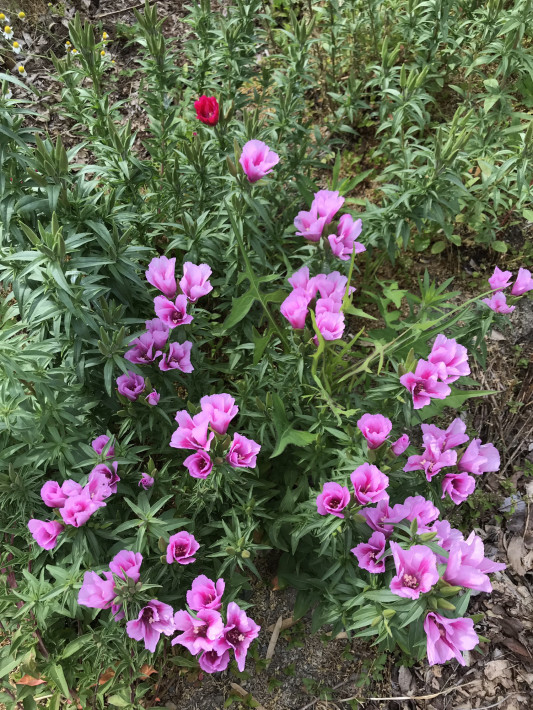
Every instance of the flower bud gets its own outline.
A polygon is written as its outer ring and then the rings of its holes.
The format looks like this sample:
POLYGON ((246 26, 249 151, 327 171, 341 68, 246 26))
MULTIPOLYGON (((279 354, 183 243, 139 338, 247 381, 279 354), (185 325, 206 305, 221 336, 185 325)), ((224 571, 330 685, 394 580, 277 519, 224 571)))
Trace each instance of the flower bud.
POLYGON ((242 558, 246 559, 250 558, 251 555, 249 551, 247 550, 243 550, 241 554, 242 558))

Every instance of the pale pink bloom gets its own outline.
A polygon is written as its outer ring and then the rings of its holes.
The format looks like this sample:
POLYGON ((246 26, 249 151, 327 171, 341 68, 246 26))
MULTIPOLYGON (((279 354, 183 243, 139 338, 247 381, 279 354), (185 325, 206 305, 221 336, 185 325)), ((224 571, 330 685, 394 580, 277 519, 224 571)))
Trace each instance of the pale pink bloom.
POLYGON ((181 290, 187 297, 190 302, 194 303, 201 297, 206 295, 212 291, 212 286, 209 279, 212 273, 212 269, 208 264, 202 263, 198 265, 186 261, 183 265, 183 276, 179 283, 181 290))
POLYGON ((416 519, 418 524, 418 531, 425 531, 428 525, 439 517, 439 510, 431 501, 427 500, 422 496, 412 496, 405 499, 402 504, 397 504, 392 508, 387 521, 394 523, 398 523, 404 520, 412 521, 416 519))
POLYGON ((62 489, 62 487, 55 481, 50 480, 45 482, 41 489, 40 494, 43 501, 48 507, 55 508, 62 508, 67 500, 68 496, 62 489))
POLYGON ((126 625, 126 632, 129 637, 138 641, 144 640, 145 648, 153 653, 162 633, 168 636, 172 635, 175 630, 172 607, 157 600, 151 600, 140 612, 137 619, 128 621, 126 625))
POLYGON ((498 291, 489 298, 481 299, 490 309, 497 313, 502 314, 509 314, 515 310, 515 306, 509 306, 507 303, 505 294, 500 291, 498 291))
POLYGON ((200 667, 204 672, 211 673, 225 671, 229 663, 230 657, 229 649, 219 653, 219 652, 213 649, 213 650, 204 652, 199 656, 198 661, 200 667))
POLYGON ((226 625, 224 629, 224 641, 227 647, 233 648, 238 668, 240 672, 244 671, 246 657, 250 644, 258 635, 261 627, 248 617, 244 611, 234 602, 229 602, 227 609, 227 618, 226 625))
POLYGON ((224 623, 218 610, 205 608, 198 611, 196 618, 183 610, 177 611, 174 616, 174 626, 176 630, 184 632, 172 639, 171 645, 179 644, 188 649, 191 654, 195 655, 202 651, 207 652, 215 650, 221 653, 227 649, 227 644, 223 643, 222 636, 224 629, 224 623))
POLYGON ((315 313, 317 316, 323 313, 340 313, 342 305, 342 301, 336 299, 332 297, 325 298, 321 298, 317 299, 315 306, 315 313))
POLYGON ((112 607, 112 602, 116 595, 113 577, 110 572, 104 572, 104 580, 96 572, 89 571, 84 573, 83 583, 78 595, 78 604, 89 608, 106 609, 112 607))
POLYGON ((392 428, 392 422, 386 417, 380 414, 373 415, 366 413, 357 421, 357 426, 366 440, 369 449, 377 449, 385 442, 389 435, 392 428))
MULTIPOLYGON (((93 449, 98 455, 102 455, 106 447, 111 440, 107 435, 101 435, 91 442, 91 445, 93 449)), ((108 449, 106 454, 106 458, 113 458, 115 451, 114 446, 115 445, 111 444, 108 449)))
POLYGON ((319 217, 324 217, 326 226, 331 222, 338 211, 342 206, 344 204, 345 198, 340 196, 338 191, 321 190, 315 193, 311 208, 317 210, 319 217))
POLYGON ((209 455, 206 451, 199 450, 185 459, 183 463, 186 468, 187 468, 190 475, 195 478, 204 479, 213 471, 213 462, 209 455))
POLYGON ((71 479, 67 479, 62 485, 61 488, 62 492, 68 497, 75 495, 79 495, 83 492, 83 487, 75 481, 71 479))
POLYGON ((428 612, 424 622, 424 628, 427 638, 427 657, 430 665, 441 664, 455 657, 458 662, 464 667, 465 661, 461 651, 474 649, 480 640, 474 630, 473 620, 469 618, 454 618, 450 619, 433 612, 428 612))
POLYGON ((163 348, 167 341, 170 333, 168 326, 158 318, 153 318, 153 319, 145 321, 147 331, 152 337, 156 348, 163 348))
POLYGON ((141 554, 125 550, 121 550, 119 553, 117 553, 109 564, 110 571, 123 580, 126 581, 126 577, 132 579, 134 582, 138 582, 140 578, 140 569, 143 559, 141 554))
POLYGON ((457 474, 448 474, 442 479, 442 499, 448 494, 452 501, 457 505, 458 505, 465 501, 475 490, 475 479, 466 473, 461 473, 457 474))
POLYGON ((377 502, 388 498, 386 491, 389 484, 389 478, 384 474, 374 465, 368 463, 364 463, 351 473, 350 477, 355 493, 355 497, 360 504, 365 505, 377 502))
POLYGON ((160 394, 155 390, 152 391, 152 392, 147 395, 146 400, 148 404, 152 406, 156 406, 158 403, 160 399, 160 394))
POLYGON ((324 482, 322 493, 318 495, 316 500, 318 513, 321 515, 331 514, 340 518, 345 518, 341 511, 347 506, 350 501, 350 494, 349 489, 335 482, 324 482))
POLYGON ((399 437, 396 441, 391 444, 391 449, 394 455, 397 456, 401 455, 408 448, 410 441, 409 436, 405 433, 399 437))
POLYGON ((439 334, 435 339, 428 361, 437 366, 440 379, 447 384, 454 382, 461 376, 465 376, 470 374, 470 368, 468 362, 468 353, 467 348, 457 343, 456 339, 448 339, 444 334, 439 334))
POLYGON ((79 527, 85 524, 96 510, 106 505, 104 501, 92 499, 86 487, 81 494, 69 497, 60 511, 61 516, 66 524, 71 525, 75 527, 79 527))
POLYGON ((376 507, 365 507, 358 512, 365 518, 367 524, 372 530, 383 533, 387 538, 393 533, 393 524, 389 521, 389 517, 392 513, 392 509, 390 508, 388 498, 384 498, 377 503, 376 507))
POLYGON ((39 546, 44 549, 47 550, 53 549, 56 545, 59 534, 64 530, 64 526, 60 523, 56 521, 43 521, 35 519, 30 519, 28 522, 28 528, 32 536, 39 546))
MULTIPOLYGON (((315 283, 319 291, 322 298, 328 298, 330 297, 342 303, 346 289, 347 283, 347 276, 341 275, 338 271, 334 271, 329 274, 319 274, 315 277, 315 283)), ((355 287, 350 287, 349 292, 350 294, 355 291, 355 287)))
POLYGON ((345 214, 340 218, 336 236, 332 234, 327 237, 333 254, 345 261, 349 260, 354 250, 356 254, 364 252, 366 249, 361 243, 356 241, 362 230, 362 221, 358 218, 355 222, 350 214, 345 214))
POLYGON ((414 409, 419 409, 431 403, 431 398, 444 399, 451 393, 449 386, 442 382, 439 382, 439 371, 437 366, 421 359, 418 362, 414 373, 410 372, 400 377, 401 384, 405 386, 412 395, 414 409))
POLYGON ((210 449, 211 442, 215 435, 211 431, 208 435, 209 421, 209 417, 205 412, 201 412, 192 417, 187 410, 181 410, 176 413, 175 419, 178 423, 178 429, 173 433, 170 446, 174 448, 191 449, 203 449, 207 451, 210 449))
POLYGON ((350 550, 356 557, 358 561, 359 567, 373 573, 380 573, 385 571, 385 559, 377 560, 384 554, 386 543, 386 538, 384 534, 376 531, 371 536, 367 543, 361 543, 350 550))
POLYGON ((92 500, 99 501, 103 501, 110 497, 112 493, 107 477, 102 472, 96 472, 91 475, 88 483, 83 490, 84 493, 88 495, 92 500))
POLYGON ((243 147, 239 161, 250 183, 254 183, 270 173, 274 167, 279 161, 279 155, 270 149, 264 142, 257 140, 249 140, 243 147))
POLYGON ((442 578, 449 584, 491 593, 492 589, 488 574, 495 571, 500 571, 506 568, 505 564, 494 562, 484 556, 484 546, 481 539, 473 531, 466 540, 454 542, 450 547, 446 570, 442 578))
POLYGON ((226 393, 222 393, 202 397, 200 403, 202 410, 208 414, 211 428, 216 432, 220 434, 225 434, 232 419, 237 415, 239 410, 235 403, 235 399, 226 393))
POLYGON ((512 287, 511 294, 515 296, 520 296, 527 292, 533 290, 533 279, 529 270, 525 268, 520 268, 515 282, 512 287))
POLYGON ((168 328, 172 329, 179 326, 188 324, 192 322, 193 316, 186 313, 187 305, 187 297, 183 294, 179 294, 176 298, 174 302, 163 296, 158 296, 154 298, 154 309, 158 317, 168 328))
POLYGON ((124 396, 131 401, 136 401, 145 388, 145 382, 143 377, 133 372, 128 370, 127 374, 123 374, 116 379, 119 394, 124 396))
POLYGON ((317 294, 318 286, 316 282, 316 277, 310 278, 308 266, 303 266, 288 279, 289 284, 295 289, 302 289, 306 292, 310 299, 314 298, 317 294))
MULTIPOLYGON (((456 542, 464 540, 463 534, 458 530, 451 527, 449 521, 445 520, 440 521, 436 520, 428 529, 428 531, 433 532, 437 535, 435 539, 436 544, 443 548, 444 550, 449 551, 452 545, 456 542)), ((437 555, 439 563, 447 563, 447 558, 437 555)))
MULTIPOLYGON (((343 313, 337 313, 328 311, 324 311, 316 314, 316 325, 325 341, 331 341, 341 339, 343 334, 345 325, 345 318, 343 313)), ((318 338, 315 336, 314 340, 318 343, 318 338)))
POLYGON ((287 298, 282 303, 280 307, 280 312, 289 322, 294 329, 300 330, 304 329, 308 311, 308 306, 311 299, 308 294, 304 289, 298 288, 291 292, 287 298))
POLYGON ((193 535, 185 531, 181 531, 169 537, 166 554, 166 560, 168 564, 175 562, 184 565, 190 564, 195 562, 194 554, 196 553, 200 546, 193 535))
POLYGON ((498 451, 491 442, 481 446, 481 439, 473 439, 468 446, 458 464, 460 471, 465 471, 476 475, 480 475, 487 472, 495 472, 499 470, 500 466, 500 456, 498 451))
POLYGON ((492 276, 488 280, 490 285, 493 290, 501 291, 509 286, 512 276, 512 271, 502 271, 496 266, 492 276))
POLYGON ((445 431, 434 425, 421 424, 424 445, 427 446, 433 441, 437 442, 440 449, 443 451, 459 446, 468 441, 469 437, 465 434, 466 428, 466 424, 459 418, 455 418, 445 431))
POLYGON ((142 486, 144 490, 146 490, 150 488, 154 485, 154 478, 146 473, 142 473, 141 478, 138 483, 138 486, 142 486))
POLYGON ((454 450, 441 451, 437 441, 432 440, 426 447, 422 455, 416 455, 410 456, 403 470, 407 471, 424 470, 427 480, 430 481, 443 468, 455 465, 457 461, 457 452, 454 450))
POLYGON ((118 463, 114 462, 111 464, 112 470, 106 464, 99 464, 93 468, 88 477, 89 483, 93 477, 99 474, 103 475, 106 479, 109 486, 113 494, 117 492, 117 485, 120 480, 120 478, 117 473, 118 463))
POLYGON ((262 447, 254 441, 237 433, 235 433, 226 458, 230 465, 237 468, 243 467, 252 468, 256 466, 257 455, 262 447))
POLYGON ((193 580, 191 589, 186 593, 187 605, 190 609, 197 611, 204 609, 208 609, 219 610, 222 605, 221 599, 225 588, 225 583, 223 579, 218 579, 216 584, 205 575, 200 575, 193 580))
POLYGON ((421 593, 426 593, 439 581, 439 575, 437 568, 437 560, 435 554, 427 547, 423 545, 415 545, 405 551, 397 542, 391 541, 390 545, 396 569, 396 576, 391 580, 390 588, 393 593, 405 598, 418 599, 421 593))
POLYGON ((190 360, 192 347, 193 346, 192 342, 187 340, 182 343, 174 342, 170 343, 168 353, 165 353, 161 359, 159 365, 161 371, 167 371, 176 369, 184 373, 191 373, 194 369, 190 360))
POLYGON ((306 239, 312 242, 319 242, 326 222, 325 217, 319 217, 316 208, 312 206, 310 211, 300 211, 294 220, 294 224, 297 230, 296 233, 297 236, 302 236, 306 239))
POLYGON ((176 292, 177 288, 175 276, 175 266, 176 258, 169 259, 165 256, 153 258, 145 275, 148 282, 168 297, 173 298, 176 292))

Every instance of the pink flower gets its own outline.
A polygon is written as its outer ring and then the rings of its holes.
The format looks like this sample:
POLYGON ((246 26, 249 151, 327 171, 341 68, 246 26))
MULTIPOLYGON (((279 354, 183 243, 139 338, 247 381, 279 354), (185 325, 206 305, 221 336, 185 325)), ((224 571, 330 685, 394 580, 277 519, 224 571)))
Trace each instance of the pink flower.
POLYGON ((239 161, 250 183, 254 183, 264 177, 271 172, 275 165, 279 162, 279 158, 278 154, 271 150, 264 142, 257 140, 249 140, 243 147, 239 161))
POLYGON ((224 624, 220 613, 213 609, 204 608, 199 610, 195 618, 185 611, 181 610, 176 612, 174 616, 174 623, 175 629, 184 632, 172 639, 171 645, 179 644, 188 649, 191 654, 195 655, 202 651, 207 652, 215 650, 221 653, 227 649, 227 645, 222 640, 222 635, 224 631, 224 624))
POLYGON ((112 495, 112 492, 108 482, 108 478, 101 472, 97 472, 92 474, 87 485, 81 492, 87 495, 93 500, 98 501, 104 501, 112 495))
POLYGON ((391 444, 391 449, 394 455, 397 456, 401 455, 408 448, 410 441, 409 436, 406 434, 401 435, 396 441, 391 444))
MULTIPOLYGON (((326 311, 316 314, 316 325, 324 340, 331 341, 341 339, 343 334, 345 319, 343 313, 337 313, 326 311)), ((318 340, 315 335, 315 339, 318 343, 318 340)))
POLYGON ((184 341, 183 343, 173 342, 169 344, 169 352, 164 354, 159 365, 161 371, 168 371, 173 369, 177 369, 184 373, 189 373, 193 372, 194 368, 191 363, 190 357, 193 343, 190 341, 184 341))
POLYGON ((296 236, 302 236, 309 241, 314 242, 319 242, 322 235, 323 229, 326 223, 325 217, 318 217, 317 208, 312 206, 310 211, 300 211, 293 221, 296 228, 296 236))
POLYGON ((168 297, 172 299, 175 295, 177 288, 175 276, 175 266, 176 258, 169 259, 164 256, 153 258, 145 275, 148 282, 168 297))
POLYGON ((93 468, 88 477, 89 483, 94 476, 100 474, 105 477, 110 488, 112 493, 117 493, 117 485, 119 481, 120 483, 120 478, 117 473, 117 469, 118 465, 117 462, 113 462, 111 466, 113 470, 104 464, 99 464, 93 468))
POLYGON ((197 119, 209 126, 213 126, 217 124, 219 119, 219 105, 216 97, 209 97, 205 95, 201 95, 194 103, 197 119))
POLYGON ((158 403, 160 399, 160 394, 155 390, 152 391, 152 392, 147 395, 146 400, 148 404, 152 406, 156 406, 158 403))
POLYGON ((393 533, 393 525, 389 520, 392 510, 389 506, 389 502, 388 498, 384 498, 378 502, 376 507, 366 507, 359 511, 359 514, 365 518, 367 524, 372 530, 383 533, 387 538, 393 533))
POLYGON ((311 210, 316 209, 320 218, 325 218, 325 225, 329 224, 333 219, 335 215, 342 206, 344 204, 345 198, 340 196, 338 191, 320 190, 315 195, 311 206, 311 210))
POLYGON ((192 322, 193 316, 186 313, 187 305, 187 297, 183 294, 179 294, 173 302, 164 296, 158 296, 154 298, 154 307, 156 314, 161 321, 171 329, 179 326, 188 324, 192 322))
POLYGON ((61 516, 66 524, 76 527, 80 527, 86 523, 94 512, 100 508, 106 505, 104 501, 92 499, 88 490, 85 488, 81 494, 69 497, 60 511, 61 516))
POLYGON ((236 468, 245 467, 250 468, 254 468, 256 464, 257 455, 262 447, 254 441, 236 432, 231 443, 229 451, 226 458, 230 465, 236 468))
POLYGON ((468 441, 469 437, 465 433, 466 429, 466 425, 460 418, 455 418, 445 431, 434 425, 421 424, 424 445, 427 446, 434 441, 438 443, 439 448, 443 451, 456 447, 468 441))
POLYGON ((454 450, 441 451, 437 441, 433 440, 426 447, 422 455, 414 455, 409 457, 407 463, 404 467, 404 471, 424 470, 428 482, 443 468, 455 465, 457 460, 457 452, 454 450))
POLYGON ((84 573, 83 583, 78 595, 78 604, 89 608, 106 609, 112 607, 112 602, 116 595, 113 577, 110 572, 104 572, 104 580, 96 572, 89 571, 84 573))
POLYGON ((392 428, 392 422, 387 418, 380 414, 373 415, 366 413, 357 422, 357 426, 363 435, 367 442, 369 449, 377 449, 383 444, 388 437, 392 428))
POLYGON ((459 469, 476 475, 480 475, 487 472, 495 472, 499 470, 500 466, 500 456, 498 451, 492 443, 481 445, 481 439, 473 439, 467 448, 458 464, 459 469))
MULTIPOLYGON (((124 358, 135 364, 147 364, 152 362, 163 353, 155 345, 153 334, 147 332, 136 338, 129 344, 134 346, 132 349, 125 352, 124 358)), ((160 298, 165 298, 162 295, 160 298)))
POLYGON ((202 450, 199 450, 185 459, 183 463, 188 470, 190 475, 195 478, 205 479, 213 471, 213 462, 208 453, 202 450))
POLYGON ((68 496, 63 491, 61 486, 55 481, 50 480, 45 482, 41 489, 40 494, 43 501, 48 507, 55 508, 63 508, 68 496))
POLYGON ((198 265, 191 262, 185 262, 183 265, 183 276, 179 283, 181 289, 190 302, 194 303, 201 297, 206 295, 211 292, 213 288, 209 280, 212 273, 212 269, 208 264, 202 263, 198 265))
POLYGON ((405 598, 418 599, 421 593, 426 593, 439 581, 439 575, 437 568, 437 560, 434 553, 427 547, 423 545, 415 545, 405 551, 397 542, 391 541, 390 545, 396 569, 396 576, 391 580, 390 588, 393 593, 405 598))
POLYGON ((331 297, 317 299, 315 307, 315 313, 317 316, 323 313, 340 313, 342 305, 342 301, 330 296, 331 297))
POLYGON ((187 410, 182 410, 177 412, 175 418, 179 425, 177 430, 173 433, 170 446, 174 448, 191 449, 200 449, 209 450, 211 442, 214 437, 213 431, 208 434, 209 420, 209 415, 204 412, 201 412, 192 417, 187 410))
MULTIPOLYGON (((330 297, 339 302, 342 303, 346 289, 347 283, 347 276, 341 275, 338 271, 334 271, 329 274, 318 274, 315 278, 314 276, 316 286, 318 289, 322 298, 328 298, 330 297)), ((356 289, 350 286, 349 294, 353 293, 356 289)))
POLYGON ((505 564, 493 562, 489 559, 484 557, 484 546, 482 540, 473 531, 466 541, 456 541, 450 547, 446 570, 443 576, 444 580, 450 584, 487 592, 492 592, 492 587, 487 573, 504 570, 505 564))
POLYGON ((192 534, 185 531, 181 531, 169 537, 166 555, 166 560, 168 564, 175 562, 184 565, 190 564, 196 561, 194 556, 200 546, 192 534))
POLYGON ((239 410, 235 403, 235 399, 228 394, 222 393, 202 397, 200 403, 202 410, 208 414, 211 428, 216 432, 220 434, 225 434, 232 419, 237 415, 239 410))
POLYGON ((439 373, 439 377, 444 383, 449 384, 455 381, 461 376, 465 376, 470 374, 470 368, 468 364, 468 353, 466 347, 459 345, 455 339, 449 339, 442 334, 438 334, 435 340, 430 354, 428 358, 429 362, 437 366, 439 373))
POLYGON ((289 322, 294 329, 300 330, 304 329, 308 311, 308 306, 311 299, 308 294, 304 289, 298 288, 291 292, 287 298, 282 303, 280 307, 280 312, 289 322))
POLYGON ((296 290, 299 289, 303 289, 307 294, 310 300, 317 295, 318 286, 316 282, 316 277, 310 278, 309 271, 309 267, 303 266, 288 279, 289 284, 296 290))
MULTIPOLYGON (((91 445, 93 449, 98 455, 102 455, 106 447, 111 440, 107 435, 101 435, 91 442, 91 445)), ((111 444, 108 449, 106 454, 106 458, 110 458, 113 457, 115 452, 113 444, 111 444)))
POLYGON ((322 493, 318 495, 316 500, 318 513, 321 515, 331 514, 340 518, 345 518, 341 511, 350 503, 350 493, 347 487, 342 486, 335 482, 324 482, 322 493))
POLYGON ((507 305, 505 294, 500 291, 498 291, 489 298, 481 299, 490 309, 497 313, 504 314, 509 314, 515 310, 515 306, 511 306, 507 305))
POLYGON ((439 517, 439 510, 435 505, 421 496, 407 497, 403 503, 395 505, 392 509, 387 520, 393 523, 398 523, 403 520, 407 520, 411 522, 416 519, 418 524, 418 532, 426 529, 428 525, 439 517))
POLYGON ((362 230, 362 222, 360 218, 354 222, 352 216, 348 214, 344 214, 339 221, 337 235, 332 234, 327 237, 333 254, 345 261, 349 260, 354 250, 357 254, 365 251, 366 249, 362 244, 356 241, 362 230))
POLYGON ((220 653, 215 650, 203 652, 198 661, 200 667, 204 672, 211 673, 224 671, 227 667, 230 659, 230 655, 228 650, 223 651, 220 653))
POLYGON ((128 621, 126 625, 126 631, 128 636, 133 639, 139 641, 144 640, 145 648, 153 653, 162 633, 168 636, 172 635, 175 630, 172 607, 156 600, 151 600, 140 612, 137 619, 128 621))
POLYGON ((200 575, 193 580, 191 589, 187 593, 186 598, 188 607, 193 610, 198 611, 205 609, 219 610, 222 605, 221 599, 225 588, 225 583, 223 579, 218 579, 216 584, 204 575, 200 575))
POLYGON ((233 648, 239 671, 243 672, 245 665, 245 661, 248 650, 251 643, 258 635, 261 627, 248 617, 244 611, 234 602, 229 602, 227 609, 227 621, 224 630, 224 641, 228 647, 233 648))
POLYGON ((116 379, 119 394, 124 396, 131 401, 136 401, 139 395, 143 392, 145 385, 144 378, 129 370, 128 373, 120 376, 116 379))
POLYGON ((508 271, 502 271, 496 266, 493 274, 488 280, 491 287, 494 290, 500 291, 506 288, 510 285, 510 281, 512 277, 512 272, 508 271))
MULTIPOLYGON (((446 520, 441 521, 437 520, 427 529, 432 532, 436 532, 437 536, 435 539, 436 543, 445 550, 449 551, 452 545, 456 542, 464 540, 463 534, 458 530, 451 527, 450 523, 446 520)), ((447 558, 439 558, 439 562, 447 563, 447 558)))
POLYGON ((520 296, 527 292, 533 290, 533 279, 529 270, 524 268, 519 268, 518 274, 515 282, 512 287, 511 294, 515 296, 520 296))
POLYGON ((449 386, 444 383, 438 381, 439 375, 439 370, 437 366, 421 359, 418 362, 414 373, 409 372, 400 377, 401 384, 405 386, 412 395, 414 409, 419 409, 431 403, 431 398, 444 399, 451 393, 449 386))
POLYGON ((154 485, 154 478, 146 473, 142 473, 141 478, 138 483, 138 486, 142 486, 144 490, 146 490, 150 488, 154 485))
POLYGON ((47 550, 53 549, 56 545, 59 534, 64 530, 64 526, 60 523, 56 521, 43 521, 35 519, 30 519, 28 522, 28 528, 32 536, 39 546, 44 549, 47 550))
POLYGON ((359 567, 373 573, 380 573, 385 571, 385 559, 377 560, 384 554, 386 543, 386 538, 384 534, 380 532, 374 532, 371 536, 367 543, 360 543, 350 551, 357 557, 359 567))
POLYGON ((75 481, 71 479, 67 479, 62 485, 61 488, 62 492, 68 497, 75 495, 79 495, 83 492, 83 487, 75 481))
POLYGON ((145 321, 147 332, 152 336, 155 347, 159 349, 164 347, 169 337, 169 327, 158 318, 153 318, 153 319, 145 321))
POLYGON ((132 579, 134 582, 138 582, 140 578, 140 569, 143 559, 142 554, 124 550, 117 553, 109 564, 110 571, 123 580, 126 581, 126 577, 132 579))
POLYGON ((458 505, 465 501, 474 491, 475 487, 475 479, 470 476, 466 473, 461 473, 457 474, 448 474, 442 479, 442 499, 448 494, 453 502, 458 505))
POLYGON ((380 471, 376 466, 368 463, 364 463, 351 473, 350 479, 354 487, 355 493, 355 497, 360 504, 365 505, 372 503, 376 503, 381 500, 388 499, 388 494, 385 492, 389 484, 389 480, 387 476, 380 471))
POLYGON ((469 618, 461 618, 449 619, 431 611, 426 617, 424 623, 424 628, 427 638, 427 657, 430 665, 441 664, 454 657, 464 667, 465 661, 461 651, 474 649, 480 640, 474 630, 473 620, 469 618))

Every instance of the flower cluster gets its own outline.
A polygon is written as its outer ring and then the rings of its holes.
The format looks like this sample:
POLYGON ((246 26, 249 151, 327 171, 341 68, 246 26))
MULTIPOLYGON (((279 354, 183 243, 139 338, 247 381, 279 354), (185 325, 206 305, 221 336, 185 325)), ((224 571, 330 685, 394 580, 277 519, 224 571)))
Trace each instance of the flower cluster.
POLYGON ((219 464, 226 460, 233 468, 254 468, 261 446, 254 441, 236 432, 231 440, 226 434, 229 424, 239 411, 234 399, 227 393, 203 396, 200 402, 201 411, 193 416, 186 410, 177 411, 175 418, 179 426, 172 435, 170 447, 196 451, 185 459, 184 464, 192 477, 205 479, 212 471, 215 464, 219 464))
MULTIPOLYGON (((20 39, 14 39, 15 35, 11 22, 10 17, 5 14, 0 12, 0 32, 5 39, 9 42, 11 51, 16 55, 19 55, 24 52, 24 42, 20 39)), ((27 75, 24 64, 20 63, 19 59, 12 71, 22 77, 27 75)), ((25 21, 25 13, 21 11, 16 14, 15 20, 25 21)), ((20 34, 22 34, 22 29, 20 29, 20 34)))
POLYGON ((412 395, 414 409, 419 409, 429 404, 432 398, 445 399, 451 392, 449 385, 454 382, 461 376, 467 376, 470 372, 467 349, 454 339, 450 339, 440 333, 435 340, 427 360, 420 359, 416 366, 415 372, 408 372, 400 377, 401 384, 405 386, 412 395))
MULTIPOLYGON (((106 506, 106 499, 117 492, 117 485, 120 479, 117 473, 118 462, 112 462, 109 466, 104 463, 97 464, 89 474, 85 487, 70 478, 61 484, 51 480, 45 482, 40 491, 41 497, 46 506, 57 510, 63 522, 55 521, 43 521, 36 519, 31 519, 28 523, 28 527, 33 537, 40 547, 47 550, 53 549, 61 532, 65 529, 66 524, 77 528, 85 524, 98 509, 106 506)), ((114 448, 109 439, 106 435, 102 435, 92 442, 92 447, 97 454, 109 458, 114 457, 114 448)))
MULTIPOLYGON (((481 299, 490 309, 500 314, 509 314, 514 311, 515 305, 507 305, 506 295, 502 292, 510 286, 511 280, 513 275, 511 271, 502 271, 496 266, 493 274, 488 280, 489 284, 494 292, 490 298, 481 299)), ((525 268, 519 268, 515 282, 512 287, 511 292, 511 296, 521 296, 529 291, 533 290, 533 279, 529 270, 525 268)))

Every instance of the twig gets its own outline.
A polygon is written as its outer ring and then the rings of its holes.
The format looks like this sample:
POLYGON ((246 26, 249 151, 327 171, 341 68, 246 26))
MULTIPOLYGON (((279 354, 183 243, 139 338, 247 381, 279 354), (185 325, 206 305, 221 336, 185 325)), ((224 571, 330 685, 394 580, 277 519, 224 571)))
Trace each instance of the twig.
POLYGON ((265 659, 268 660, 272 659, 279 636, 281 629, 283 621, 283 617, 280 615, 274 627, 270 641, 268 647, 266 654, 265 659))
POLYGON ((256 704, 254 707, 258 710, 265 710, 264 706, 259 703, 254 697, 253 695, 237 684, 232 682, 230 685, 235 692, 242 697, 246 698, 246 697, 250 696, 251 698, 256 704))
MULTIPOLYGON (((365 698, 366 701, 395 701, 418 700, 423 700, 432 699, 442 695, 445 695, 453 691, 470 685, 479 681, 470 681, 470 682, 452 687, 436 693, 422 696, 408 696, 386 697, 382 698, 376 697, 365 698)), ((360 696, 354 696, 352 697, 338 700, 335 702, 348 702, 352 700, 360 699, 360 696)), ((481 710, 480 708, 475 710, 481 710)))
POLYGON ((125 13, 132 10, 137 9, 144 7, 145 3, 143 2, 135 5, 120 9, 111 11, 95 16, 95 19, 100 19, 114 15, 118 14, 125 13))

